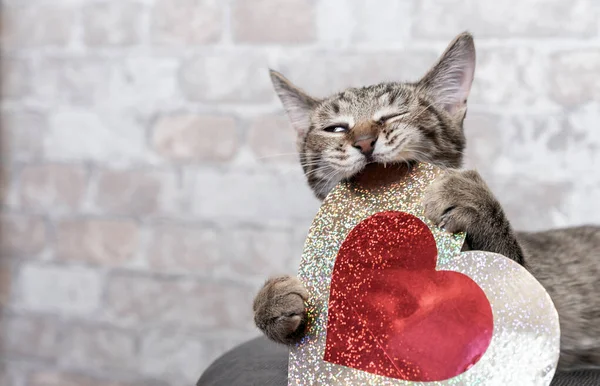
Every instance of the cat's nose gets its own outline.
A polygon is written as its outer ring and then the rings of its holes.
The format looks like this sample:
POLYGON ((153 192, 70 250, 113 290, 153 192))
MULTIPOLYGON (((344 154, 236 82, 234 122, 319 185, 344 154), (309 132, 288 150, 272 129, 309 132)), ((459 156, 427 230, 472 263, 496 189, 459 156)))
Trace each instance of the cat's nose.
POLYGON ((372 155, 377 139, 376 137, 367 137, 369 138, 365 138, 355 141, 353 144, 353 146, 366 156, 368 157, 372 155))

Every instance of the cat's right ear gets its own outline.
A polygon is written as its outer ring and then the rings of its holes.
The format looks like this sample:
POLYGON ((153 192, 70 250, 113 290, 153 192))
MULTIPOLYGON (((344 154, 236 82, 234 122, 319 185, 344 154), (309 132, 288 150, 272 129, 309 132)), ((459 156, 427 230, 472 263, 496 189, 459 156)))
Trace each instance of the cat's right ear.
POLYGON ((475 48, 472 34, 465 32, 456 37, 450 44, 437 63, 419 82, 420 87, 430 93, 437 103, 452 115, 459 113, 462 118, 466 112, 466 104, 473 80, 476 61, 476 57, 475 48))
POLYGON ((310 126, 310 116, 313 110, 317 106, 318 101, 308 95, 303 91, 294 85, 280 73, 270 69, 270 76, 275 89, 288 115, 292 125, 300 136, 304 136, 307 132, 310 126))

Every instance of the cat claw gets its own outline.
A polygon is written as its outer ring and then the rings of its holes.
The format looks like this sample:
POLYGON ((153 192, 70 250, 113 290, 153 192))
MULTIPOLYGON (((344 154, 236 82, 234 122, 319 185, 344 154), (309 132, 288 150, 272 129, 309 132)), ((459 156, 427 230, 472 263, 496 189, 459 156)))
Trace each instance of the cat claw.
POLYGON ((447 220, 448 220, 446 215, 447 213, 443 215, 442 216, 440 223, 438 224, 439 228, 445 232, 447 232, 446 226, 447 224, 447 220))

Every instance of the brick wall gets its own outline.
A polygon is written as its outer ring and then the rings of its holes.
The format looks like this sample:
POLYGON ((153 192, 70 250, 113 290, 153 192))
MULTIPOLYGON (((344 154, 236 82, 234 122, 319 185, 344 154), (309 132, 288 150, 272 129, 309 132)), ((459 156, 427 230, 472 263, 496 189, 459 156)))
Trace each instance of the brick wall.
POLYGON ((278 69, 306 89, 320 96, 347 86, 386 80, 417 79, 456 33, 469 28, 477 37, 478 65, 467 123, 469 165, 478 168, 500 198, 517 228, 533 229, 600 221, 600 3, 595 0, 377 0, 4 0, 2 14, 1 198, 0 323, 0 384, 8 386, 155 386, 191 384, 215 356, 256 333, 251 323, 250 300, 266 275, 296 270, 305 233, 318 206, 307 189, 293 153, 293 136, 268 81, 267 67, 278 69))

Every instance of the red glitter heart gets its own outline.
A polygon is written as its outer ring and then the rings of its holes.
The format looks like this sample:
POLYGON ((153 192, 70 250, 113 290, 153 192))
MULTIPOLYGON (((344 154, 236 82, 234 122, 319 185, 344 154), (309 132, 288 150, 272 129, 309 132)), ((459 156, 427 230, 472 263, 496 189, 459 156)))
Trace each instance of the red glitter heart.
POLYGON ((466 275, 451 271, 436 271, 437 250, 434 238, 426 224, 414 216, 403 212, 388 211, 376 214, 364 220, 353 229, 344 241, 337 256, 332 276, 329 301, 325 361, 392 378, 413 381, 440 381, 460 375, 476 363, 485 352, 491 341, 493 330, 493 318, 490 304, 481 288, 466 275))

